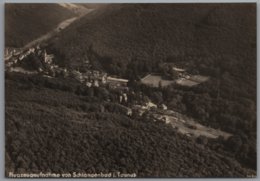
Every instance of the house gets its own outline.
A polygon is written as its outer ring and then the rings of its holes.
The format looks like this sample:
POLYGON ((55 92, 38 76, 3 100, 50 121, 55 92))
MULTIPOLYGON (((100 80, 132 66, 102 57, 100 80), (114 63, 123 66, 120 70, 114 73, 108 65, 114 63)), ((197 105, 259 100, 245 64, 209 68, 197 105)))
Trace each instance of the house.
POLYGON ((106 73, 102 75, 101 81, 104 85, 107 81, 107 74, 106 73))
POLYGON ((34 53, 35 52, 35 48, 30 48, 28 52, 30 53, 34 53))
POLYGON ((90 82, 86 82, 86 86, 89 87, 93 86, 92 85, 92 83, 90 82))
POLYGON ((162 104, 158 107, 163 110, 167 110, 167 106, 164 104, 162 104))
POLYGON ((132 109, 125 106, 122 106, 121 104, 122 111, 128 116, 132 116, 132 109))
POLYGON ((107 83, 112 87, 114 87, 127 86, 128 80, 126 79, 117 78, 109 76, 107 78, 107 83))
POLYGON ((134 105, 132 108, 132 114, 133 114, 137 115, 142 116, 145 111, 142 107, 141 105, 134 105))
POLYGON ((155 122, 158 121, 163 122, 167 124, 171 123, 170 122, 169 117, 162 115, 158 114, 154 114, 153 116, 152 114, 152 117, 155 122))
POLYGON ((123 97, 121 94, 119 97, 119 102, 122 103, 123 97))
POLYGON ((162 116, 162 121, 166 123, 167 124, 171 123, 170 122, 169 118, 165 116, 163 118, 162 116))
POLYGON ((99 87, 99 83, 98 80, 94 80, 93 86, 95 87, 99 87))
POLYGON ((128 116, 132 116, 132 109, 128 108, 127 109, 126 115, 128 116))
POLYGON ((85 82, 87 87, 96 86, 94 87, 99 87, 101 85, 106 83, 107 75, 106 73, 100 72, 95 70, 91 71, 90 70, 86 72, 81 74, 82 76, 82 82, 85 82))
POLYGON ((9 61, 10 62, 6 62, 5 65, 7 67, 11 67, 13 64, 13 62, 9 61))
POLYGON ((18 59, 21 60, 22 60, 26 57, 24 55, 20 55, 18 59))
POLYGON ((123 98, 124 102, 127 102, 128 98, 126 93, 123 93, 123 98))
POLYGON ((44 62, 50 64, 53 62, 54 55, 50 54, 49 56, 46 51, 45 49, 44 51, 44 55, 43 53, 44 57, 44 62))
POLYGON ((157 105, 153 103, 150 101, 146 103, 146 106, 148 109, 155 108, 156 110, 157 106, 157 105))
POLYGON ((185 72, 187 70, 173 66, 172 69, 177 72, 182 73, 180 72, 185 72))
POLYGON ((79 71, 73 70, 71 73, 72 77, 81 82, 83 82, 83 76, 82 75, 79 71))
POLYGON ((42 68, 38 68, 38 72, 43 72, 43 69, 42 68))

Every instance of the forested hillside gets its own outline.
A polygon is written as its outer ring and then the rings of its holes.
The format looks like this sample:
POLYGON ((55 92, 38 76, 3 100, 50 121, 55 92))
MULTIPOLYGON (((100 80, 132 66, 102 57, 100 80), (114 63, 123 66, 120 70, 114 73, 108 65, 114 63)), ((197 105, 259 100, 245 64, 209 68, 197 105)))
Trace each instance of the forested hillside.
POLYGON ((62 7, 57 4, 24 4, 26 3, 20 4, 10 4, 6 3, 5 6, 5 45, 8 47, 14 47, 18 48, 23 46, 33 40, 53 29, 61 22, 64 20, 75 16, 73 13, 63 7, 62 7))
MULTIPOLYGON (((31 55, 21 60, 17 60, 13 57, 15 63, 9 66, 5 74, 6 162, 6 172, 13 171, 17 173, 29 172, 33 173, 46 172, 60 173, 69 172, 93 173, 108 172, 136 173, 138 177, 255 177, 257 168, 256 136, 256 4, 249 3, 237 4, 135 4, 83 5, 87 7, 98 7, 98 9, 80 18, 58 33, 31 55), (212 138, 181 133, 178 128, 153 119, 153 109, 149 108, 142 114, 133 113, 138 105, 141 110, 148 102, 157 106, 157 111, 172 111, 193 119, 206 127, 227 132, 230 137, 224 140, 224 137, 212 138), (190 87, 177 84, 174 80, 181 79, 177 73, 169 86, 153 87, 142 83, 141 79, 148 74, 164 76, 173 68, 170 64, 185 70, 186 75, 197 75, 207 77, 207 81, 190 87), (95 85, 94 72, 105 75, 106 83, 95 85), (46 63, 46 57, 53 57, 51 63, 46 63), (128 96, 125 102, 120 101, 124 95, 128 96), (125 114, 128 109, 132 111, 131 115, 125 114), (53 74, 48 73, 48 69, 53 70, 53 74), (160 108, 163 104, 166 109, 160 108), (54 75, 56 69, 58 76, 54 75)), ((19 47, 53 27, 61 21, 74 15, 57 5, 42 5, 40 11, 35 4, 13 6, 6 4, 6 46, 19 47), (41 16, 48 10, 48 15, 41 16)))
POLYGON ((170 108, 186 114, 197 119, 205 125, 224 130, 235 134, 233 142, 236 145, 232 151, 238 159, 252 168, 256 169, 256 39, 256 4, 114 4, 102 8, 91 15, 83 18, 61 33, 60 37, 52 43, 52 49, 70 66, 78 67, 82 61, 89 59, 96 69, 104 70, 111 74, 119 75, 134 81, 151 72, 161 72, 159 65, 163 62, 182 64, 190 73, 206 75, 211 77, 210 81, 193 88, 180 87, 175 85, 164 89, 143 88, 143 92, 158 102, 166 102, 170 108))
POLYGON ((141 62, 140 64, 144 71, 155 70, 159 61, 189 61, 192 67, 198 67, 194 65, 199 64, 201 68, 208 69, 208 72, 214 73, 218 68, 223 70, 233 68, 229 65, 234 64, 238 66, 245 63, 249 64, 248 69, 253 70, 255 66, 256 27, 255 6, 251 4, 176 4, 114 4, 103 7, 82 19, 63 32, 54 47, 65 57, 67 61, 75 62, 78 57, 83 58, 89 54, 87 50, 91 47, 92 51, 103 57, 103 61, 99 60, 102 65, 107 64, 111 64, 107 68, 110 72, 124 75, 127 69, 128 63, 134 60, 141 62), (148 66, 142 66, 144 64, 148 66))
MULTIPOLYGON (((27 76, 13 73, 6 75, 6 120, 6 152, 6 172, 23 173, 37 173, 41 172, 64 173, 72 172, 87 173, 107 173, 111 172, 136 173, 138 177, 247 177, 256 174, 252 170, 244 168, 233 158, 227 154, 214 151, 206 144, 198 144, 192 139, 180 134, 170 126, 160 122, 155 122, 145 117, 128 118, 115 104, 104 101, 104 93, 103 88, 85 88, 84 94, 78 91, 80 84, 69 79, 51 79, 38 76, 27 76)), ((109 91, 109 96, 113 96, 113 92, 109 91)))

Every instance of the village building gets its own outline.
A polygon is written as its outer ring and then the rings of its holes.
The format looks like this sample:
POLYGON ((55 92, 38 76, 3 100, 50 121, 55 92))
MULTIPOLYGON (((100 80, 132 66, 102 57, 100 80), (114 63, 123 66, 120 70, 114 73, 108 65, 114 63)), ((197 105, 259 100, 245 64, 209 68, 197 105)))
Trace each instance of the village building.
POLYGON ((71 73, 71 76, 77 80, 81 82, 83 82, 83 78, 82 74, 78 71, 77 70, 73 70, 71 73))
POLYGON ((146 110, 142 108, 144 107, 141 105, 133 105, 132 110, 132 114, 142 116, 143 114, 146 110))
POLYGON ((119 97, 119 101, 121 104, 123 100, 123 96, 121 94, 119 97))
POLYGON ((126 93, 123 93, 123 98, 124 102, 127 102, 128 98, 126 93))
POLYGON ((25 55, 20 55, 18 59, 21 60, 23 60, 25 57, 25 55))
POLYGON ((13 65, 13 62, 7 62, 5 63, 6 67, 9 67, 13 65))
POLYGON ((35 48, 30 48, 28 52, 30 53, 34 53, 35 52, 35 48))
POLYGON ((99 87, 99 83, 98 80, 94 80, 93 86, 95 87, 99 87))
POLYGON ((86 86, 88 87, 92 87, 92 83, 90 82, 86 82, 86 86))
POLYGON ((185 72, 187 70, 173 66, 172 69, 177 72, 182 73, 180 72, 185 72))
POLYGON ((85 81, 85 85, 88 87, 94 86, 95 87, 99 87, 101 85, 106 83, 107 75, 108 74, 98 71, 94 70, 90 70, 84 73, 82 73, 82 79, 84 83, 85 81))
POLYGON ((167 106, 165 104, 161 104, 161 106, 160 104, 158 108, 162 109, 163 110, 167 110, 167 106))
POLYGON ((43 54, 44 58, 44 62, 48 64, 51 64, 53 61, 54 55, 50 54, 49 56, 46 51, 45 49, 43 54))
POLYGON ((153 108, 156 109, 157 107, 157 105, 153 103, 150 101, 146 103, 146 108, 149 109, 153 108))
POLYGON ((127 107, 123 105, 118 105, 120 106, 120 110, 123 111, 121 112, 127 116, 132 116, 132 112, 133 113, 131 108, 127 107))
POLYGON ((43 69, 42 68, 38 68, 38 72, 43 72, 43 69))
POLYGON ((128 117, 129 116, 132 116, 132 109, 128 108, 126 113, 128 117))
POLYGON ((128 82, 128 80, 126 79, 117 78, 109 76, 107 78, 107 82, 109 85, 109 86, 114 88, 119 87, 126 87, 128 82))

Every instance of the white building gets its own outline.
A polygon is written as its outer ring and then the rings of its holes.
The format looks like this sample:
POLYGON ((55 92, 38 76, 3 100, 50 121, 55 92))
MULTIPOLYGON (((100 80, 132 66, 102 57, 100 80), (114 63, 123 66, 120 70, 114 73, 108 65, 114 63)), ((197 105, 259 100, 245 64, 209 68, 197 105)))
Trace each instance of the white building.
POLYGON ((107 82, 109 85, 117 87, 122 86, 127 86, 128 80, 126 79, 116 78, 109 76, 107 78, 107 82))

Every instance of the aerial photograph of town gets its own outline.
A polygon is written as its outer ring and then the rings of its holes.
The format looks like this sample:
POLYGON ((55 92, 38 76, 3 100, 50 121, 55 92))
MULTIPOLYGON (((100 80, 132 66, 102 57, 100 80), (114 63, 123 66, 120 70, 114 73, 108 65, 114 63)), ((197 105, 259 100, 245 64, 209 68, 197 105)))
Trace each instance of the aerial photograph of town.
POLYGON ((99 3, 6 3, 4 7, 5 11, 4 23, 5 37, 4 60, 5 80, 5 177, 12 178, 235 178, 256 178, 257 164, 256 140, 257 136, 256 105, 256 3, 113 3, 109 4, 99 3))

